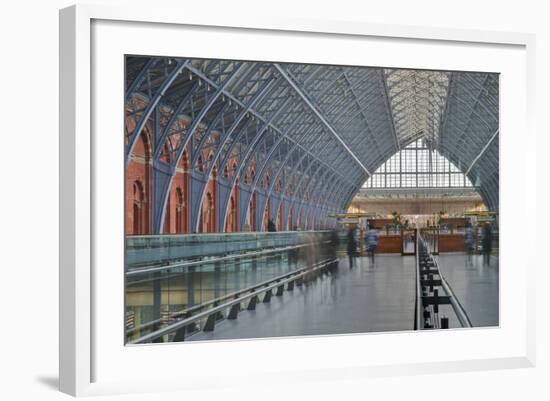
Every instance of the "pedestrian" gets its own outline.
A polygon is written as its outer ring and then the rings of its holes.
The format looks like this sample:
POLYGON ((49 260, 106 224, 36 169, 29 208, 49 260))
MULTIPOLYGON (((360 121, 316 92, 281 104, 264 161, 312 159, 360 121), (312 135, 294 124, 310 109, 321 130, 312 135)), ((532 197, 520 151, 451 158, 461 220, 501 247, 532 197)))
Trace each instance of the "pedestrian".
POLYGON ((270 218, 268 221, 268 232, 276 232, 276 227, 274 223, 270 218))
POLYGON ((355 230, 354 228, 350 228, 348 229, 347 238, 347 250, 349 261, 349 267, 353 269, 354 260, 357 254, 357 242, 355 236, 355 230))
POLYGON ((492 247, 492 231, 491 224, 487 222, 483 227, 482 234, 482 239, 483 261, 483 265, 490 266, 490 258, 492 247))
POLYGON ((366 248, 367 253, 370 257, 373 264, 374 264, 375 260, 375 255, 376 249, 378 245, 379 236, 378 232, 374 227, 373 225, 369 225, 369 229, 367 233, 365 238, 366 248))
POLYGON ((471 223, 468 222, 466 223, 465 238, 466 264, 469 265, 473 265, 473 259, 474 243, 473 232, 472 228, 471 223))

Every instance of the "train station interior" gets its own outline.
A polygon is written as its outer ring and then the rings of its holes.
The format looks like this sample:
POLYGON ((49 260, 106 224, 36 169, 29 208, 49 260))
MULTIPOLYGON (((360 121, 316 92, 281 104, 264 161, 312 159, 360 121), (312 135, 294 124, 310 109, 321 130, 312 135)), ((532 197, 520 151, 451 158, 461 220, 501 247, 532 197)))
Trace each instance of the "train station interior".
POLYGON ((277 62, 126 56, 125 65, 125 298, 126 344, 425 330, 463 329, 499 326, 499 75, 491 72, 439 71, 360 66, 291 64, 277 62))

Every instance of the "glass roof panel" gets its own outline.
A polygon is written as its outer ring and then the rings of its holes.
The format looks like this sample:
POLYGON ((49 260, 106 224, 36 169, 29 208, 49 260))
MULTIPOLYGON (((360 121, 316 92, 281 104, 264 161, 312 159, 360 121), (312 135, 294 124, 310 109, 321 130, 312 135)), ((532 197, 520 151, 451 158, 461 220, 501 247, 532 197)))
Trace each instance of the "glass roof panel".
POLYGON ((435 147, 438 142, 439 129, 446 99, 450 73, 437 71, 392 69, 385 69, 384 73, 397 136, 401 146, 406 145, 410 140, 422 137, 427 140, 435 147))

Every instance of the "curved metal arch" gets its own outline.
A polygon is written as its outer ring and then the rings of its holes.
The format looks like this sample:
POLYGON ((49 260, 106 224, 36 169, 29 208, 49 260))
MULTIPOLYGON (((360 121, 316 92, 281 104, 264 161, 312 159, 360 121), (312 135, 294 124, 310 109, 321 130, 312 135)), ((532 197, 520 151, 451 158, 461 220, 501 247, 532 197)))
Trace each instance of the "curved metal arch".
MULTIPOLYGON (((249 124, 254 120, 250 119, 246 122, 248 123, 240 129, 236 136, 232 137, 228 136, 226 142, 222 145, 224 146, 232 139, 228 149, 226 150, 223 158, 220 165, 223 169, 227 164, 236 147, 240 144, 242 139, 248 135, 249 124)), ((281 89, 275 85, 273 86, 266 95, 267 97, 262 100, 268 101, 273 91, 277 91, 281 89)), ((269 117, 269 121, 273 121, 278 114, 276 112, 273 116, 269 117)), ((248 114, 252 108, 251 106, 245 114, 248 114)), ((269 123, 265 126, 268 127, 269 123)), ((284 93, 284 87, 283 90, 284 93)), ((237 127, 234 128, 237 129, 237 127)))
MULTIPOLYGON (((469 114, 468 121, 470 121, 473 114, 475 110, 476 105, 481 102, 481 95, 485 89, 484 85, 489 81, 490 73, 486 76, 481 87, 478 87, 477 95, 474 96, 468 88, 461 88, 473 98, 473 106, 470 105, 454 93, 458 90, 458 86, 461 85, 460 81, 457 79, 458 75, 454 74, 451 77, 451 84, 446 104, 446 108, 442 126, 441 137, 445 133, 447 120, 451 114, 447 109, 452 101, 456 99, 464 105, 469 108, 469 113, 463 113, 465 114, 469 114)), ((497 123, 499 119, 491 113, 490 114, 497 123)), ((483 118, 476 113, 479 118, 483 120, 483 118)), ((453 114, 457 113, 455 111, 453 114)))
MULTIPOLYGON (((351 110, 348 99, 343 98, 332 110, 326 110, 327 118, 329 118, 334 126, 338 126, 339 130, 343 132, 349 131, 350 126, 354 125, 354 129, 351 131, 362 131, 360 126, 364 125, 370 135, 375 135, 366 117, 366 108, 362 105, 359 97, 356 92, 361 86, 367 83, 380 88, 380 82, 371 83, 372 81, 372 76, 367 74, 360 80, 353 85, 352 85, 347 73, 342 69, 343 80, 345 84, 340 85, 339 90, 344 91, 349 91, 353 99, 351 102, 356 110, 350 114, 348 113, 344 113, 340 110, 351 110), (341 120, 346 119, 345 122, 341 120)), ((372 103, 377 100, 379 100, 380 95, 378 92, 372 103)), ((371 94, 367 93, 363 98, 367 98, 371 94)), ((352 134, 352 138, 357 136, 352 134)))
MULTIPOLYGON (((288 210, 294 210, 296 219, 314 214, 319 221, 326 218, 326 212, 344 209, 366 178, 364 171, 369 175, 405 143, 426 136, 428 132, 399 136, 409 126, 406 109, 400 110, 400 96, 408 90, 405 86, 390 98, 384 69, 372 68, 365 71, 351 67, 270 64, 274 75, 261 83, 262 75, 253 73, 260 64, 246 61, 237 67, 218 61, 172 59, 175 68, 164 70, 153 67, 161 62, 156 57, 146 61, 140 58, 134 65, 133 73, 137 73, 128 88, 150 88, 149 102, 131 111, 138 122, 133 134, 143 129, 150 117, 155 127, 153 136, 154 150, 153 162, 155 174, 173 175, 182 155, 198 129, 206 129, 196 144, 196 138, 190 157, 193 170, 204 147, 211 146, 217 155, 210 163, 205 174, 206 181, 198 186, 202 195, 194 209, 200 210, 208 180, 217 165, 221 173, 231 159, 235 148, 239 149, 237 170, 228 182, 228 191, 220 193, 218 222, 223 225, 227 217, 228 202, 224 202, 237 186, 251 192, 245 196, 246 207, 250 208, 250 200, 269 170, 271 179, 269 187, 261 191, 266 203, 271 199, 274 206, 284 207, 284 224, 288 224, 288 210), (284 99, 274 99, 274 109, 254 110, 253 99, 268 82, 273 86, 265 95, 271 97, 271 93, 288 96, 288 111, 284 99), (179 129, 182 139, 172 147, 173 127, 178 123, 180 112, 188 106, 194 95, 199 101, 191 109, 191 124, 179 129), (197 81, 184 86, 187 96, 178 96, 171 87, 183 86, 183 80, 177 78, 183 69, 197 77, 197 81), (256 164, 256 174, 250 186, 237 184, 254 160, 256 164), (167 163, 159 158, 166 142, 176 156, 167 163), (233 112, 219 100, 220 94, 235 102, 237 109, 233 112), (297 113, 305 104, 314 118, 310 121, 297 113), (196 86, 200 79, 214 89, 211 94, 196 86), (249 112, 256 121, 254 125, 242 120, 249 112), (211 79, 207 71, 218 72, 224 79, 211 79), (151 68, 155 81, 145 82, 151 68), (251 154, 261 148, 261 157, 253 158, 251 154), (280 192, 273 190, 284 176, 280 192), (176 76, 171 75, 182 66, 178 63, 187 63, 176 76), (365 168, 358 169, 357 161, 365 168), (340 133, 336 138, 332 131, 340 133)), ((417 106, 431 135, 428 139, 446 158, 458 160, 462 171, 470 165, 466 172, 483 180, 481 190, 487 203, 498 208, 498 167, 498 153, 494 153, 494 145, 486 143, 487 152, 482 161, 475 150, 481 143, 456 149, 449 145, 478 135, 485 143, 498 117, 494 110, 498 105, 498 88, 488 74, 483 81, 468 76, 457 79, 454 73, 448 73, 448 86, 436 79, 433 90, 418 84, 417 92, 430 94, 417 106), (450 142, 445 134, 454 136, 450 142)), ((164 198, 160 223, 160 231, 164 220, 166 202, 164 198)), ((406 78, 401 78, 390 85, 407 84, 406 78)), ((172 175, 164 194, 169 194, 172 184, 172 175)), ((193 226, 197 227, 199 215, 195 213, 193 226)), ((265 217, 266 208, 261 206, 261 220, 265 217)), ((125 93, 125 99, 131 99, 131 94, 125 93)), ((136 139, 130 136, 129 145, 136 139)), ((240 220, 247 217, 241 213, 240 220)))
MULTIPOLYGON (((484 83, 480 86, 479 84, 472 79, 467 76, 464 77, 465 80, 469 80, 469 82, 475 83, 475 86, 477 86, 479 90, 479 91, 478 95, 474 96, 472 96, 475 101, 474 104, 478 105, 484 109, 493 119, 496 122, 500 121, 499 120, 498 116, 497 116, 482 103, 484 102, 480 102, 479 99, 484 90, 489 90, 483 86, 491 77, 491 74, 487 74, 487 76, 484 80, 484 83)), ((466 92, 471 95, 471 91, 468 88, 464 87, 465 92, 466 92)), ((461 98, 457 96, 456 100, 461 100, 461 98)))
MULTIPOLYGON (((359 189, 356 187, 348 187, 337 181, 332 181, 334 182, 329 182, 329 186, 327 191, 327 196, 325 200, 321 205, 327 205, 331 204, 341 209, 345 209, 346 198, 341 195, 348 193, 356 193, 359 189), (339 197, 340 199, 340 203, 336 202, 339 197)), ((364 177, 361 181, 361 183, 365 181, 364 177)), ((321 192, 318 189, 317 192, 321 192)))
MULTIPOLYGON (((186 96, 182 98, 182 99, 176 107, 171 117, 166 125, 160 134, 160 136, 157 140, 158 144, 163 144, 167 142, 168 137, 169 137, 173 127, 179 120, 179 115, 185 106, 189 103, 192 98, 197 92, 199 88, 198 82, 195 83, 191 88, 186 96)), ((157 146, 153 156, 154 160, 160 159, 159 158, 162 150, 162 146, 157 146)))
MULTIPOLYGON (((299 154, 301 150, 297 145, 296 141, 291 148, 287 152, 287 154, 282 162, 280 162, 276 172, 273 175, 270 181, 270 184, 268 188, 265 192, 265 202, 266 204, 268 199, 273 198, 274 193, 273 190, 279 181, 280 179, 281 173, 285 171, 286 161, 290 159, 294 154, 294 153, 299 154)), ((266 157, 266 161, 262 165, 262 172, 256 175, 253 186, 251 186, 251 193, 257 190, 257 185, 263 178, 267 173, 268 168, 266 167, 272 162, 269 157, 266 157)), ((260 221, 263 221, 265 214, 265 204, 260 205, 261 211, 260 221)), ((303 155, 312 157, 310 154, 303 152, 303 155)), ((282 189, 279 195, 282 200, 283 194, 282 189)), ((308 131, 304 132, 304 136, 307 135, 308 131)), ((333 171, 328 169, 326 170, 333 171)))
MULTIPOLYGON (((368 139, 372 139, 373 138, 368 136, 370 135, 365 135, 364 138, 360 138, 359 141, 359 143, 361 143, 366 140, 368 139)), ((268 195, 269 197, 272 193, 272 189, 274 188, 270 188, 268 195)), ((353 184, 355 185, 359 188, 362 184, 363 183, 356 183, 358 184, 353 184)), ((352 120, 348 121, 348 125, 349 124, 353 121, 350 121, 352 120)), ((317 153, 322 154, 322 150, 319 152, 317 153)), ((285 192, 286 191, 286 187, 285 185, 285 190, 281 192, 285 192)), ((326 144, 324 147, 323 145, 323 149, 326 148, 326 144)), ((362 84, 365 81, 361 81, 362 84)), ((309 171, 309 168, 307 168, 307 171, 309 171)), ((300 161, 298 164, 299 164, 302 162, 300 161)), ((362 112, 361 110, 358 111, 362 112)))
MULTIPOLYGON (((222 94, 224 90, 231 82, 233 78, 240 73, 246 64, 241 63, 233 72, 230 77, 225 80, 216 90, 205 103, 198 114, 193 120, 189 129, 180 145, 175 159, 172 166, 172 171, 166 183, 160 188, 155 190, 159 192, 159 196, 156 202, 159 202, 160 216, 153 221, 154 232, 162 232, 165 219, 167 201, 171 188, 176 168, 180 161, 186 148, 190 141, 194 137, 195 132, 206 115, 212 106, 222 94)), ((190 69, 193 73, 192 68, 186 63, 185 68, 190 69)), ((197 216, 192 215, 192 219, 197 216)))
MULTIPOLYGON (((289 160, 295 149, 300 148, 300 142, 311 133, 317 130, 317 126, 313 123, 306 129, 303 135, 294 142, 294 146, 288 151, 288 155, 283 162, 278 171, 271 181, 270 187, 265 198, 268 199, 273 196, 273 190, 282 171, 283 171, 286 164, 289 160)), ((256 191, 258 182, 264 177, 267 167, 272 161, 272 155, 275 154, 273 150, 266 158, 256 176, 251 189, 249 198, 251 197, 253 192, 256 191)), ((273 148, 276 148, 282 142, 283 136, 281 136, 278 142, 274 144, 273 148)), ((262 215, 259 220, 263 221, 265 212, 265 208, 262 209, 262 215)), ((250 199, 247 199, 247 211, 250 207, 250 199)), ((304 158, 307 154, 312 155, 308 152, 304 152, 304 158)), ((244 213, 240 220, 244 221, 244 213)), ((286 129, 287 133, 293 129, 286 129)), ((285 191, 281 191, 283 194, 285 191)))
MULTIPOLYGON (((338 116, 336 120, 332 121, 332 124, 336 124, 340 122, 338 121, 345 116, 338 112, 345 104, 346 100, 344 99, 337 103, 333 103, 331 108, 327 110, 323 110, 324 113, 328 116, 333 114, 333 113, 337 115, 338 116)), ((338 74, 335 81, 329 82, 328 85, 330 87, 334 86, 341 77, 342 79, 342 74, 338 74)), ((315 96, 312 95, 314 101, 321 99, 319 98, 322 97, 318 94, 315 96)), ((337 70, 333 68, 333 72, 337 72, 337 70)), ((353 121, 349 121, 350 124, 353 121)), ((363 81, 360 82, 363 83, 363 81)))
MULTIPOLYGON (((470 173, 470 167, 492 142, 498 136, 495 132, 498 128, 498 118, 489 108, 498 105, 498 95, 493 93, 498 89, 494 82, 490 80, 492 74, 487 74, 480 84, 469 76, 459 75, 453 76, 452 84, 447 101, 445 117, 438 147, 441 153, 446 157, 461 160, 470 173), (474 134, 477 138, 480 132, 484 133, 483 138, 484 142, 469 140, 474 134), (491 101, 491 106, 485 106, 484 101, 491 101), (463 94, 467 94, 469 102, 462 98, 463 94), (474 86, 477 90, 474 93, 468 85, 474 86), (477 108, 485 110, 486 114, 480 114, 481 110, 477 108), (482 96, 487 90, 488 97, 482 96), (456 146, 459 142, 464 144, 461 146, 456 146), (488 96, 492 91, 493 95, 488 96)), ((480 170, 475 176, 468 174, 473 183, 479 175, 481 179, 480 193, 486 204, 491 210, 498 209, 498 189, 488 190, 488 185, 491 185, 490 173, 484 165, 488 161, 484 161, 480 166, 480 170)), ((497 165, 498 151, 496 158, 488 154, 484 158, 493 164, 497 165), (493 157, 494 162, 490 161, 493 157)))
MULTIPOLYGON (((294 208, 298 212, 296 215, 300 214, 300 209, 297 204, 299 201, 301 205, 304 201, 304 199, 298 199, 296 196, 296 189, 300 188, 300 183, 307 174, 305 170, 300 177, 295 189, 294 193, 290 196, 288 208, 290 209, 294 208)), ((288 185, 290 185, 291 180, 285 180, 285 184, 280 193, 281 197, 279 205, 283 204, 282 200, 284 199, 287 191, 288 185)), ((273 181, 267 194, 266 198, 272 198, 273 194, 272 190, 276 181, 273 181)), ((264 207, 261 211, 261 219, 265 219, 265 214, 266 208, 264 207)), ((329 174, 336 175, 336 171, 329 170, 325 170, 325 174, 329 174)), ((305 156, 303 154, 299 161, 296 165, 300 166, 305 156)), ((307 194, 307 189, 303 192, 307 194)), ((287 216, 285 212, 283 218, 287 216)), ((321 166, 319 163, 319 169, 321 166)), ((296 177, 293 175, 293 179, 296 177)))
MULTIPOLYGON (((266 156, 265 161, 262 165, 257 174, 251 186, 252 191, 256 189, 258 184, 264 177, 264 173, 269 165, 275 161, 273 157, 276 151, 279 150, 279 146, 283 143, 284 139, 287 139, 286 136, 281 135, 278 141, 272 148, 266 156)), ((284 159, 280 162, 280 166, 277 172, 273 177, 273 181, 276 181, 279 177, 280 172, 281 172, 285 165, 286 160, 290 157, 295 150, 300 152, 300 149, 297 145, 301 139, 310 133, 314 128, 313 124, 308 124, 308 126, 292 144, 290 149, 287 150, 287 154, 284 159)), ((297 124, 298 120, 295 120, 297 124)))
MULTIPOLYGON (((460 98, 456 98, 455 100, 461 103, 466 107, 469 109, 470 113, 462 113, 465 114, 469 114, 468 122, 472 121, 473 120, 472 116, 476 116, 480 121, 490 129, 491 127, 490 122, 487 122, 485 118, 476 111, 475 106, 475 104, 473 108, 467 103, 461 99, 460 98)), ((498 123, 498 119, 494 118, 492 114, 490 115, 494 120, 494 122, 498 123)))
MULTIPOLYGON (((250 100, 249 104, 244 107, 236 120, 235 120, 230 128, 224 135, 215 151, 213 159, 206 174, 207 180, 210 177, 223 149, 244 117, 248 114, 254 105, 264 97, 275 85, 275 81, 270 81, 250 100)), ((201 210, 204 201, 204 197, 206 193, 207 187, 205 182, 199 190, 200 195, 196 210, 201 210)), ((223 161, 219 166, 222 172, 230 158, 238 137, 232 144, 223 161)), ((236 173, 231 182, 229 194, 227 200, 231 196, 238 174, 236 173)), ((192 223, 195 230, 198 230, 199 220, 197 217, 192 223)), ((239 136, 249 129, 248 127, 240 131, 239 136)), ((265 130, 268 124, 265 124, 261 131, 265 130)), ((239 159, 239 166, 243 161, 239 159)), ((223 205, 226 203, 222 203, 222 211, 223 209, 223 205)), ((248 120, 247 125, 251 122, 248 120)), ((227 215, 225 211, 224 216, 227 215)), ((225 218, 223 220, 225 223, 225 218)))
MULTIPOLYGON (((372 154, 372 150, 365 149, 363 143, 372 142, 374 146, 373 150, 378 151, 387 144, 390 143, 394 144, 394 140, 382 140, 390 129, 387 118, 378 118, 366 117, 371 122, 370 129, 365 135, 356 135, 356 142, 352 145, 361 149, 366 156, 365 162, 367 163, 372 172, 372 166, 369 161, 369 155, 372 154), (378 125, 371 124, 378 122, 378 125)), ((364 109, 366 114, 370 111, 368 109, 364 109)), ((361 112, 355 114, 358 116, 361 112)))
MULTIPOLYGON (((311 167, 315 164, 315 160, 312 160, 307 166, 297 184, 294 192, 291 196, 291 201, 294 201, 297 189, 301 187, 302 182, 306 176, 310 177, 307 184, 306 183, 306 188, 308 188, 311 181, 314 177, 314 175, 321 166, 318 167, 314 174, 310 174, 311 167)), ((283 188, 281 192, 285 194, 289 183, 287 182, 283 188)), ((334 163, 337 164, 338 158, 344 153, 340 153, 335 156, 334 163)), ((305 157, 303 157, 298 161, 297 165, 301 165, 305 157)), ((351 178, 350 185, 352 186, 354 185, 353 181, 354 177, 349 177, 351 178)), ((325 148, 328 146, 328 142, 324 147, 325 148)))
MULTIPOLYGON (((126 146, 126 164, 129 163, 132 152, 138 138, 150 117, 162 98, 166 91, 175 80, 189 62, 189 60, 178 60, 175 67, 167 75, 157 89, 153 97, 149 99, 149 102, 130 136, 128 143, 126 146)), ((151 64, 155 66, 156 62, 151 64)), ((126 97, 128 97, 127 93, 126 97)))
MULTIPOLYGON (((362 118, 362 120, 367 129, 370 135, 372 134, 372 130, 369 122, 366 116, 366 112, 361 105, 358 99, 358 94, 357 96, 356 90, 352 84, 350 79, 344 68, 342 70, 345 78, 351 91, 362 118)), ((392 118, 391 117, 391 110, 389 110, 390 107, 388 102, 386 104, 386 108, 384 108, 387 113, 387 117, 391 124, 390 125, 391 130, 395 143, 396 148, 399 148, 399 143, 392 118)), ((385 85, 385 82, 382 76, 382 81, 384 85, 384 95, 386 102, 388 97, 387 92, 385 85)))
MULTIPOLYGON (((314 127, 311 125, 302 133, 301 137, 296 140, 288 151, 282 162, 280 162, 279 167, 276 172, 271 178, 270 186, 266 192, 266 198, 269 198, 273 193, 273 189, 277 183, 282 172, 283 172, 287 162, 295 152, 297 153, 303 150, 298 145, 300 139, 308 135, 314 127)), ((271 158, 277 148, 285 137, 281 136, 278 142, 272 147, 272 151, 268 154, 264 162, 258 172, 251 186, 251 193, 257 190, 257 186, 260 181, 264 179, 269 164, 273 162, 271 158)), ((302 154, 311 156, 307 152, 302 154)))
MULTIPOLYGON (((231 180, 230 184, 230 188, 234 187, 236 183, 236 180, 240 177, 244 167, 247 165, 247 162, 252 152, 263 137, 265 133, 268 129, 270 125, 269 121, 264 124, 261 130, 257 132, 252 141, 248 146, 246 151, 245 156, 240 158, 238 167, 237 171, 231 180)), ((270 120, 272 121, 277 115, 284 107, 284 104, 274 115, 270 120)), ((223 220, 225 221, 227 214, 227 207, 223 212, 223 220)), ((290 101, 290 98, 285 101, 285 103, 290 101)))
POLYGON ((338 143, 343 146, 350 155, 359 165, 362 169, 369 173, 369 171, 351 150, 332 126, 318 109, 318 107, 313 104, 311 100, 309 100, 307 94, 303 93, 303 89, 295 82, 285 69, 278 64, 273 64, 281 74, 293 88, 296 92, 302 99, 311 109, 317 116, 326 127, 329 131, 336 138, 338 143))
MULTIPOLYGON (((472 122, 468 120, 468 122, 464 128, 457 127, 455 122, 449 123, 459 130, 460 134, 457 134, 457 138, 452 141, 448 146, 446 143, 448 141, 441 141, 438 145, 438 149, 449 151, 457 155, 461 162, 470 163, 471 161, 467 152, 466 148, 461 146, 457 147, 456 144, 461 143, 467 144, 468 143, 472 144, 473 143, 477 146, 479 142, 483 142, 483 140, 475 142, 467 139, 470 137, 467 133, 474 133, 470 127, 472 122), (456 149, 459 152, 455 152, 456 149)), ((480 149, 472 151, 472 159, 478 153, 480 149)), ((487 132, 494 132, 494 127, 487 127, 489 131, 487 132)), ((484 139, 490 139, 491 135, 489 133, 484 139)), ((481 143, 481 147, 483 147, 484 143, 481 143)))
MULTIPOLYGON (((310 179, 313 179, 314 175, 310 173, 311 168, 315 165, 315 161, 311 161, 306 167, 304 170, 304 177, 307 176, 311 176, 310 179)), ((338 153, 334 157, 333 163, 341 165, 345 161, 339 161, 339 158, 343 155, 338 153)), ((354 181, 355 179, 355 175, 351 177, 350 178, 349 183, 352 187, 358 184, 354 181)), ((329 147, 327 142, 321 151, 322 152, 329 147)), ((303 178, 302 177, 298 183, 297 188, 301 186, 303 178)), ((353 171, 357 171, 359 170, 353 169, 351 169, 352 173, 353 171)), ((302 161, 301 159, 299 165, 302 161)), ((359 172, 355 174, 360 174, 359 172)), ((293 194, 294 198, 295 194, 293 194)), ((306 187, 307 189, 307 184, 306 187)))
MULTIPOLYGON (((303 207, 308 205, 321 210, 325 210, 329 207, 328 204, 328 199, 325 199, 325 201, 321 203, 313 204, 310 202, 307 204, 301 203, 297 205, 298 213, 301 213, 303 207)), ((343 183, 333 180, 333 182, 329 184, 325 192, 328 193, 330 192, 333 196, 336 188, 345 188, 345 185, 343 183)), ((318 185, 315 192, 317 194, 322 192, 323 185, 318 185)), ((354 189, 348 187, 348 191, 355 192, 354 189)), ((313 195, 316 196, 318 195, 313 195)))
MULTIPOLYGON (((153 168, 152 192, 153 196, 152 211, 152 222, 153 232, 162 232, 167 199, 168 194, 171 188, 172 180, 176 172, 177 166, 185 149, 185 144, 181 145, 179 157, 170 157, 168 165, 160 159, 160 155, 165 146, 172 149, 172 142, 168 140, 172 128, 179 120, 179 113, 188 101, 192 101, 192 96, 198 93, 197 82, 192 84, 188 91, 188 96, 183 98, 178 105, 162 105, 173 111, 161 134, 160 110, 162 98, 172 92, 172 86, 178 86, 184 81, 176 79, 190 64, 192 60, 180 59, 168 59, 168 64, 174 64, 173 69, 165 71, 165 75, 161 77, 157 71, 156 90, 140 117, 140 121, 131 135, 136 136, 144 127, 146 122, 151 118, 153 122, 152 154, 153 168)), ((131 138, 127 146, 127 151, 131 152, 134 144, 131 138)), ((134 87, 136 91, 144 90, 137 83, 134 87)), ((238 69, 227 74, 231 78, 238 69)), ((159 63, 146 63, 147 66, 155 66, 159 63)), ((192 133, 194 129, 190 129, 186 134, 192 133)), ((130 159, 127 155, 127 164, 130 159)), ((131 98, 131 93, 126 95, 131 98)), ((148 77, 152 73, 147 72, 148 77)))
MULTIPOLYGON (((318 129, 318 126, 313 122, 308 129, 307 127, 304 135, 300 136, 300 138, 295 140, 291 139, 294 143, 294 147, 302 150, 306 154, 311 155, 318 161, 325 164, 328 168, 328 165, 322 161, 319 157, 315 157, 313 150, 313 153, 305 149, 301 143, 305 138, 312 138, 313 133, 318 129)), ((344 180, 348 180, 348 178, 340 173, 340 177, 344 180)), ((264 164, 268 163, 271 161, 266 157, 264 164)), ((263 177, 257 175, 257 183, 263 177)), ((273 185, 272 185, 268 194, 272 194, 273 185)), ((287 156, 284 162, 285 163, 290 160, 287 156)), ((291 131, 290 129, 287 129, 287 133, 291 131)), ((327 139, 330 140, 330 136, 327 136, 327 139)), ((343 155, 346 153, 342 151, 343 155)))
MULTIPOLYGON (((316 182, 315 177, 319 171, 320 167, 317 168, 314 173, 310 174, 309 171, 312 165, 311 163, 308 167, 307 174, 309 178, 306 184, 302 186, 302 181, 306 174, 300 178, 301 179, 296 186, 294 192, 291 196, 291 204, 295 203, 297 200, 296 194, 298 189, 303 187, 305 193, 310 192, 313 198, 316 198, 328 181, 329 183, 326 171, 316 182), (316 188, 312 188, 311 185, 314 183, 318 184, 316 188)), ((339 183, 343 188, 345 183, 337 180, 332 180, 332 187, 336 187, 335 183, 339 183)), ((327 193, 331 193, 337 196, 337 191, 330 187, 327 193)), ((350 185, 349 187, 354 189, 354 185, 350 185)), ((328 201, 328 196, 325 200, 328 201)))
POLYGON ((207 124, 208 127, 206 132, 201 136, 199 143, 195 145, 195 148, 192 152, 192 156, 190 162, 190 167, 191 169, 195 167, 198 161, 198 159, 207 143, 211 138, 213 133, 218 125, 218 124, 224 117, 225 112, 227 112, 230 107, 229 102, 226 102, 220 111, 216 115, 213 121, 207 124))
MULTIPOLYGON (((265 87, 272 84, 270 81, 264 88, 260 88, 254 95, 245 109, 234 109, 234 115, 236 115, 229 129, 228 135, 230 135, 242 120, 253 103, 263 96, 265 87)), ((203 135, 200 142, 197 146, 197 150, 193 156, 191 162, 192 168, 196 165, 200 151, 205 143, 210 139, 208 135, 203 135)), ((255 66, 251 65, 249 69, 246 73, 241 75, 240 81, 236 88, 238 92, 246 83, 246 76, 253 76, 256 72, 255 66)), ((224 107, 217 114, 214 121, 208 124, 209 128, 214 128, 223 116, 225 109, 233 106, 230 101, 225 102, 224 107)), ((221 169, 226 166, 220 166, 221 169)))
POLYGON ((160 58, 155 58, 153 57, 148 60, 138 74, 131 83, 126 90, 125 97, 125 103, 129 102, 132 95, 136 92, 138 87, 142 84, 148 71, 153 67, 160 61, 160 58))
MULTIPOLYGON (((296 141, 292 149, 288 153, 287 157, 283 160, 279 170, 277 174, 274 178, 274 182, 278 179, 281 172, 287 167, 287 163, 292 159, 290 157, 293 153, 294 149, 300 149, 300 143, 303 139, 308 138, 313 138, 314 134, 318 127, 314 124, 309 125, 311 126, 303 133, 305 134, 300 137, 300 139, 296 141)), ((274 183, 270 186, 268 192, 268 196, 272 194, 273 192, 274 183)), ((298 166, 304 157, 310 153, 304 152, 304 155, 297 164, 298 166)), ((268 157, 265 164, 266 164, 270 161, 268 157)), ((342 154, 345 154, 345 152, 341 151, 342 154)), ((345 177, 346 181, 349 177, 345 177)))
MULTIPOLYGON (((331 183, 325 176, 324 181, 329 183, 329 185, 325 191, 328 195, 325 198, 323 202, 317 203, 322 209, 327 208, 331 206, 336 209, 339 206, 332 200, 342 194, 341 193, 340 190, 347 187, 343 183, 336 180, 333 180, 331 183)), ((318 185, 313 191, 313 196, 317 198, 319 194, 323 193, 323 184, 318 185)), ((355 191, 352 187, 348 187, 348 191, 355 191)))

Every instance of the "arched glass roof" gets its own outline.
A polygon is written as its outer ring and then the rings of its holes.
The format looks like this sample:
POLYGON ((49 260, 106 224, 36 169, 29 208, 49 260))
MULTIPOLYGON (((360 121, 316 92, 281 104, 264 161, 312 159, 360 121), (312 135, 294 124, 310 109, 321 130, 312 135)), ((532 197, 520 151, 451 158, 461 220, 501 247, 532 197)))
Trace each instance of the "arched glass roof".
MULTIPOLYGON (((364 67, 162 57, 128 56, 126 62, 126 150, 127 160, 145 127, 154 120, 153 165, 158 173, 155 177, 156 200, 165 198, 172 176, 186 151, 190 157, 190 166, 201 183, 216 171, 223 171, 231 160, 238 160, 238 165, 227 178, 228 189, 238 184, 250 192, 261 191, 267 199, 275 194, 275 185, 290 202, 315 202, 328 211, 345 211, 353 197, 376 170, 400 149, 419 139, 448 159, 475 184, 490 210, 498 210, 499 75, 495 73, 452 72, 364 67), (199 154, 208 146, 212 157, 199 162, 199 154), (254 181, 246 180, 254 169, 254 181), (261 188, 267 180, 270 185, 261 188)), ((192 194, 193 209, 201 206, 202 192, 192 194)), ((155 211, 157 221, 161 222, 162 213, 155 211)), ((166 202, 161 202, 157 208, 162 209, 166 202)))

